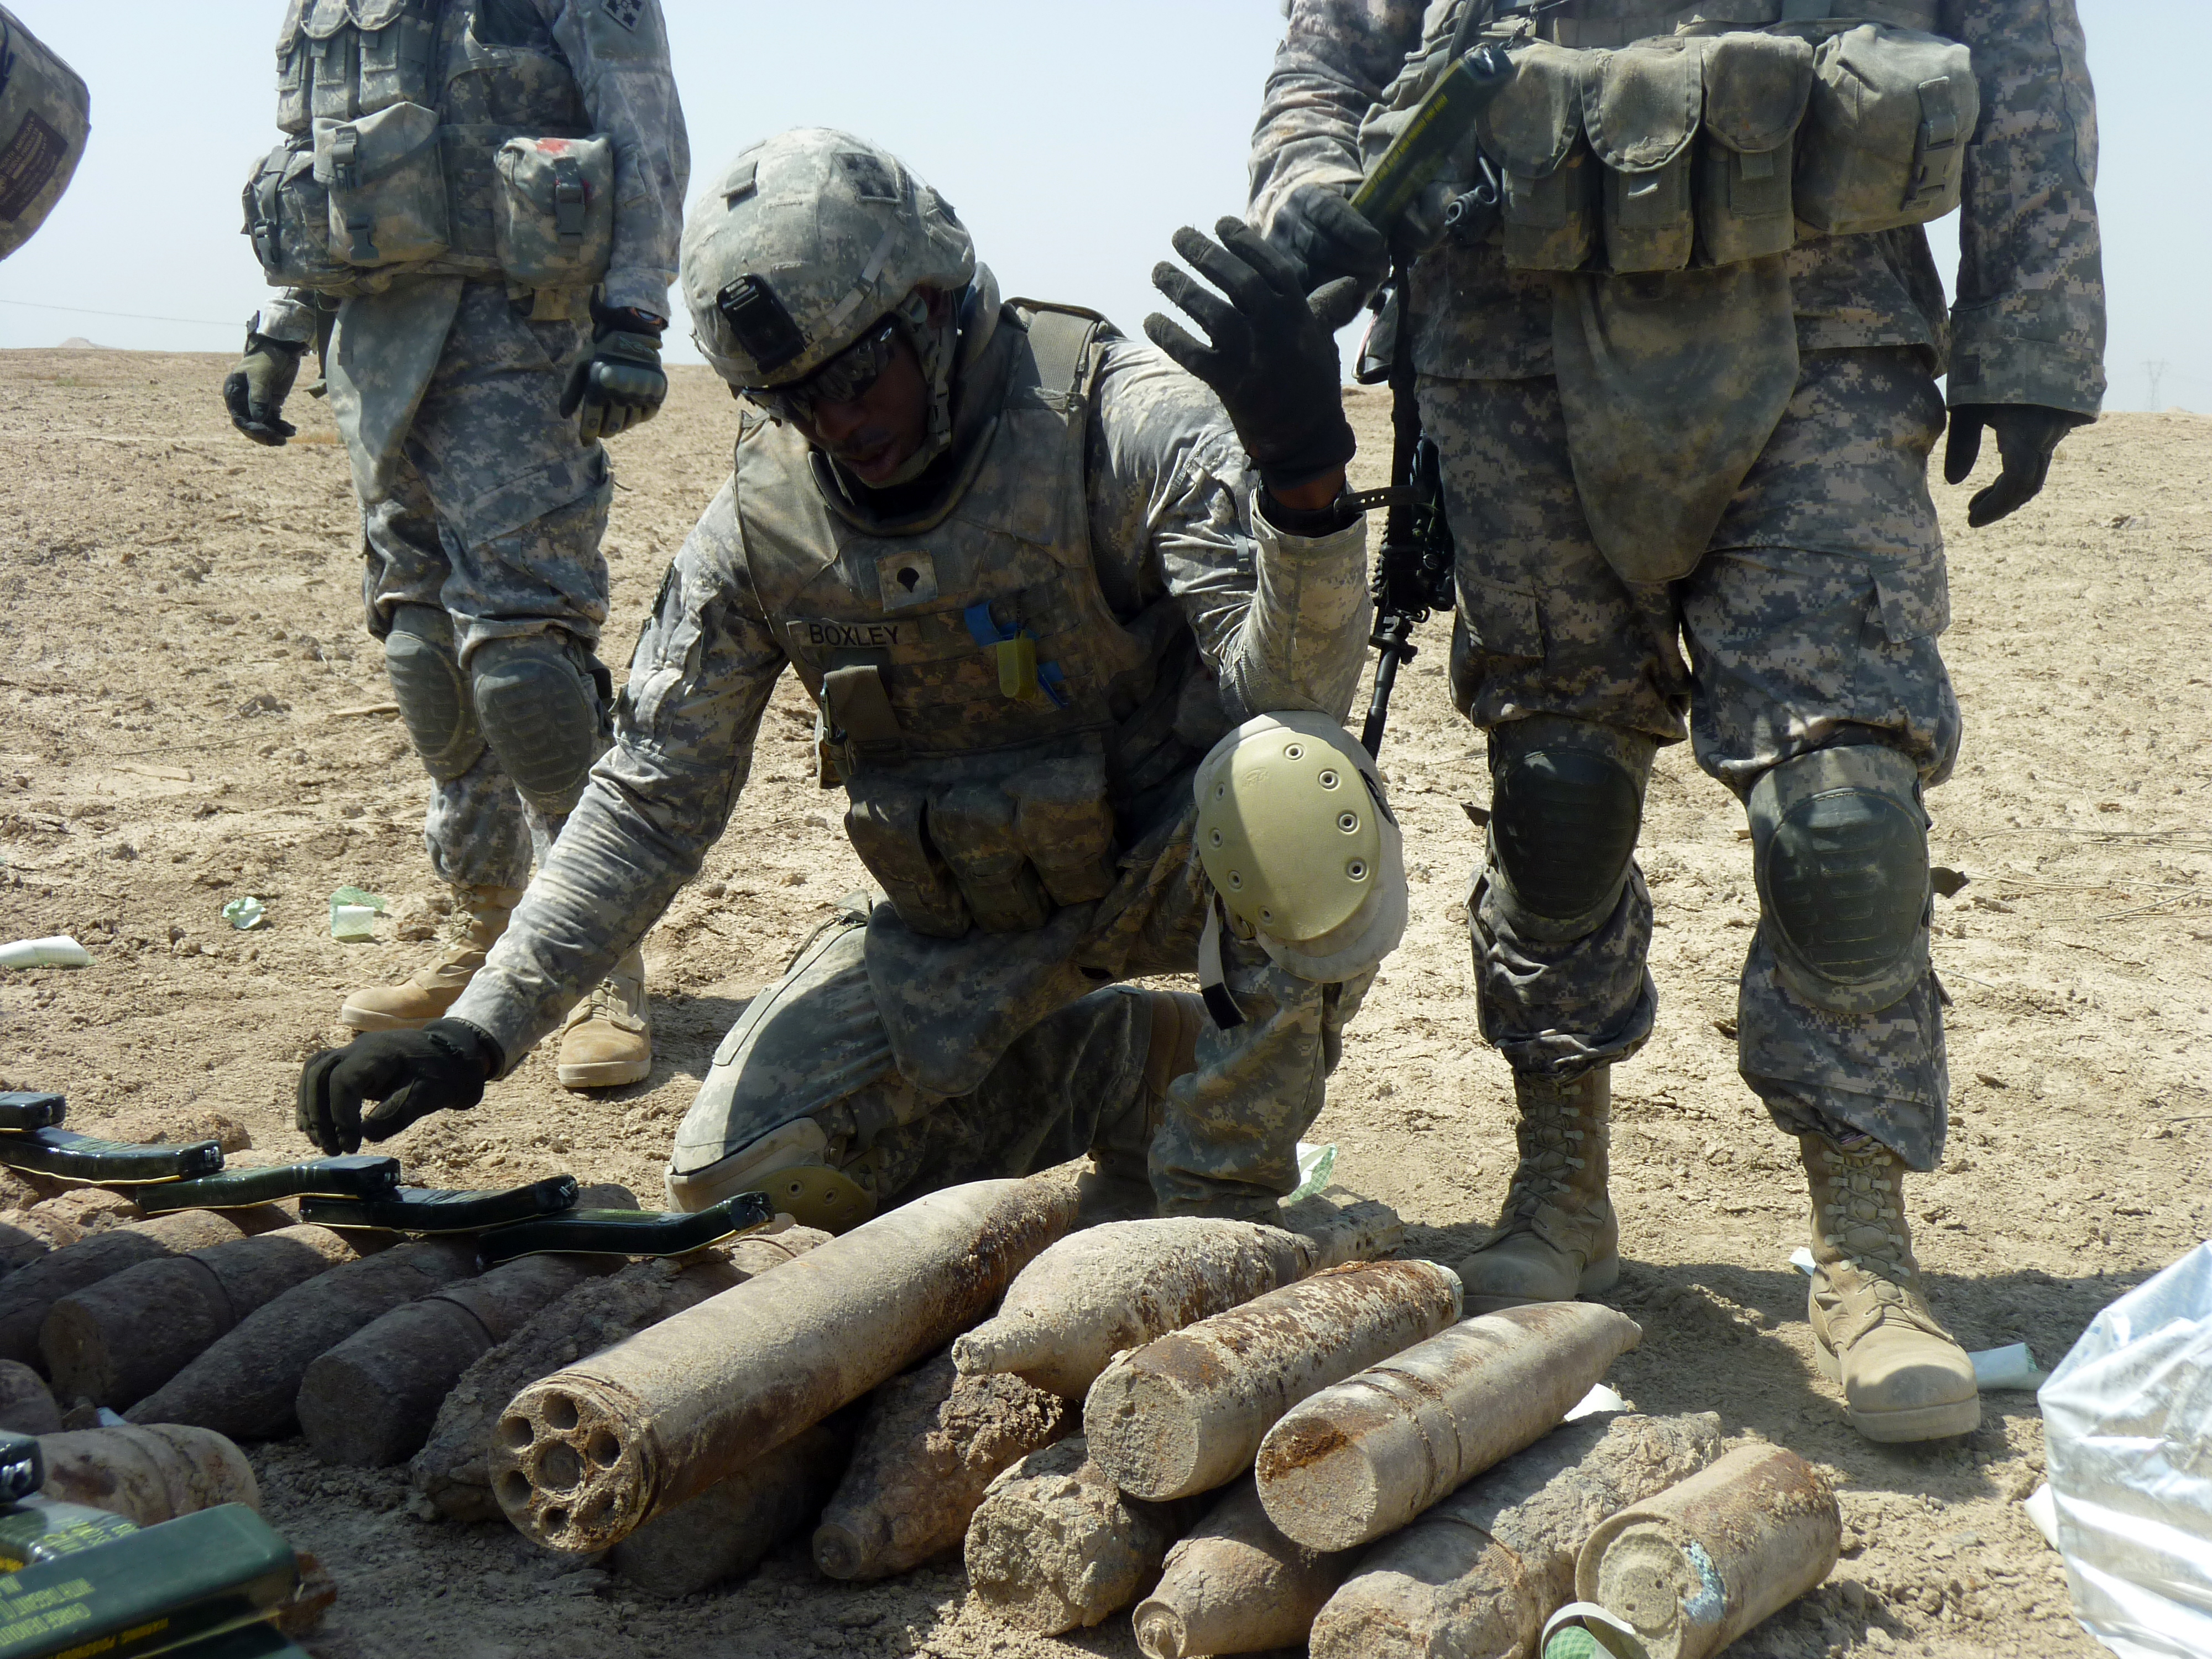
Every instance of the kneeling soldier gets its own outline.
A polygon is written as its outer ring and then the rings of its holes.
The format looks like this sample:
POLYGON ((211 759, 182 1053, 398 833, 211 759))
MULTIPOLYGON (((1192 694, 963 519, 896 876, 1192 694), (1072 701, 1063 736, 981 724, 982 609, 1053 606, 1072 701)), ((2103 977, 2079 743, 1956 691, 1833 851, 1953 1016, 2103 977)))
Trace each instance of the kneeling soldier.
POLYGON ((1371 621, 1334 334, 1356 301, 1345 283, 1308 298, 1292 266, 1234 220, 1176 245, 1228 301, 1167 267, 1156 278, 1212 336, 1204 346, 1158 317, 1147 328, 1189 374, 1083 310, 1001 298, 951 206, 892 155, 843 133, 800 129, 744 152, 702 198, 685 229, 680 279, 702 351, 751 407, 743 417, 733 471, 676 558, 636 651, 615 736, 547 866, 452 1015, 418 1032, 376 1033, 311 1060, 301 1084, 301 1127, 331 1152, 390 1136, 429 1110, 470 1106, 661 913, 728 820, 772 687, 788 665, 812 695, 848 800, 847 831, 888 900, 837 917, 732 1029, 678 1134, 666 1177, 671 1200, 687 1209, 758 1188, 803 1222, 845 1228, 915 1192, 1094 1154, 1091 1208, 1270 1218, 1295 1181, 1295 1141, 1319 1111, 1345 1024, 1405 922, 1403 863, 1378 773, 1342 727, 1371 621), (1199 969, 1203 998, 1115 983, 1199 969))

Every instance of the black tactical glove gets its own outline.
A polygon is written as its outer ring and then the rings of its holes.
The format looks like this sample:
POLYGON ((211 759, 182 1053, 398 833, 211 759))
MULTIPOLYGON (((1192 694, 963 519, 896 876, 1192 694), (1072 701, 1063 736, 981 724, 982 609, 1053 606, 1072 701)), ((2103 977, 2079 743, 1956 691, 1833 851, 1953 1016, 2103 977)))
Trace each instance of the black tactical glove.
POLYGON ((1304 285, 1308 292, 1340 276, 1357 280, 1363 295, 1372 292, 1389 273, 1392 255, 1388 240, 1338 192, 1316 184, 1296 187, 1278 208, 1267 235, 1269 244, 1298 262, 1304 271, 1304 285))
POLYGON ((635 309, 611 310, 594 301, 591 308, 595 328, 592 349, 571 370, 559 410, 563 416, 578 415, 580 434, 584 441, 611 437, 651 419, 659 410, 667 393, 667 380, 660 364, 659 339, 665 320, 635 309))
POLYGON ((234 428, 254 441, 270 447, 283 446, 298 429, 281 417, 283 405, 294 385, 306 347, 303 343, 275 340, 250 329, 240 362, 223 382, 222 396, 234 428))
POLYGON ((1951 410, 1944 465, 1945 482, 1954 486, 1969 477, 1978 459, 1984 427, 1996 432, 2002 471, 1997 480, 1977 493, 1969 502, 1968 525, 1978 528, 1999 520, 2034 498, 2044 487, 2053 452, 2066 433, 2090 420, 2087 416, 2042 405, 1978 404, 1959 405, 1951 410))
POLYGON ((329 1157, 356 1152, 363 1139, 381 1143, 434 1111, 471 1109, 482 1099, 485 1080, 502 1068, 503 1058, 493 1039, 465 1022, 439 1018, 418 1030, 394 1030, 362 1035, 344 1048, 321 1051, 307 1061, 298 1086, 296 1126, 329 1157), (366 1099, 383 1103, 364 1119, 361 1107, 366 1099))
POLYGON ((1363 294, 1356 277, 1336 277, 1308 296, 1300 265, 1265 241, 1243 221, 1230 216, 1217 222, 1218 245, 1187 226, 1174 234, 1174 246, 1189 264, 1230 297, 1225 301, 1165 261, 1152 271, 1156 288, 1205 328, 1212 343, 1204 346, 1158 313, 1146 317, 1145 331, 1158 348, 1216 392, 1268 490, 1277 495, 1318 478, 1350 460, 1357 443, 1342 407, 1341 374, 1334 335, 1359 310, 1363 294))

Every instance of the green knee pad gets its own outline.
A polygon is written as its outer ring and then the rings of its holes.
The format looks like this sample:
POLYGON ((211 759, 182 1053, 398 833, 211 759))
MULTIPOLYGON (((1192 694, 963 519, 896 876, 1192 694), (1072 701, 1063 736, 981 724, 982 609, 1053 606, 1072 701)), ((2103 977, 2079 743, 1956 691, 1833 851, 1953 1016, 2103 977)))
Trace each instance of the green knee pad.
POLYGON ((444 612, 424 605, 409 605, 396 608, 386 647, 386 665, 395 698, 413 744, 433 780, 449 783, 465 774, 483 751, 485 743, 456 653, 451 621, 444 612))
POLYGON ((1885 746, 1859 745, 1820 750, 1776 767, 1755 784, 1747 801, 1764 933, 1784 984, 1813 1006, 1843 1014, 1866 1014, 1889 1006, 1908 994, 1929 970, 1928 930, 1930 906, 1926 817, 1918 798, 1917 769, 1908 757, 1885 746))
POLYGON ((552 817, 574 809, 592 765, 605 746, 604 707, 592 676, 588 654, 580 645, 556 632, 489 641, 474 651, 470 666, 475 707, 485 740, 526 803, 552 817))
POLYGON ((1490 855, 1517 930, 1531 939, 1559 941, 1579 938, 1598 927, 1618 903, 1632 866, 1654 744, 1651 739, 1563 717, 1535 716, 1497 728, 1490 735, 1493 781, 1490 855))

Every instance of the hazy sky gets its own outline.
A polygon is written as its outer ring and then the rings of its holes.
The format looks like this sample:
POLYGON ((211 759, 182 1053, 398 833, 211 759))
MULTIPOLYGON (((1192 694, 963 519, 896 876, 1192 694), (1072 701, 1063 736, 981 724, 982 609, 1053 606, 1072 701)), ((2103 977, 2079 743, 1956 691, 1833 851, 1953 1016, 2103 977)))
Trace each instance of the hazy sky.
MULTIPOLYGON (((665 0, 698 182, 752 139, 796 124, 842 125, 895 149, 956 204, 1006 291, 1091 304, 1132 330, 1155 302, 1146 275, 1176 226, 1237 210, 1243 198, 1245 145, 1281 19, 1278 0, 823 0, 804 6, 725 0, 665 0)), ((0 346, 53 345, 71 336, 137 349, 233 350, 265 290, 240 227, 239 191, 251 163, 273 143, 273 44, 281 0, 9 0, 23 21, 84 74, 93 90, 93 139, 72 189, 34 240, 0 267, 0 346)), ((2171 198, 2164 185, 2195 176, 2182 115, 2201 98, 2203 64, 2212 61, 2212 6, 2204 0, 2080 0, 2100 101, 2112 408, 2146 407, 2148 360, 2168 362, 2160 403, 2212 410, 2212 319, 2198 298, 2212 272, 2212 219, 2193 193, 2171 198)), ((1938 234, 1939 258, 1955 262, 1954 240, 1938 234)))

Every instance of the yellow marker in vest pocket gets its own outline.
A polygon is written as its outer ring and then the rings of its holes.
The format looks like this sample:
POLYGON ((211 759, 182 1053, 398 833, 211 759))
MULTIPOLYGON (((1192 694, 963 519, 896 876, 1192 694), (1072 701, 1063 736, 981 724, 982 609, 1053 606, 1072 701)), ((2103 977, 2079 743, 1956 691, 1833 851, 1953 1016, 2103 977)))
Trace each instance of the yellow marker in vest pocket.
POLYGON ((1000 690, 1003 696, 1018 700, 1032 700, 1039 694, 1036 641, 1024 633, 997 644, 994 647, 996 653, 1000 690))

